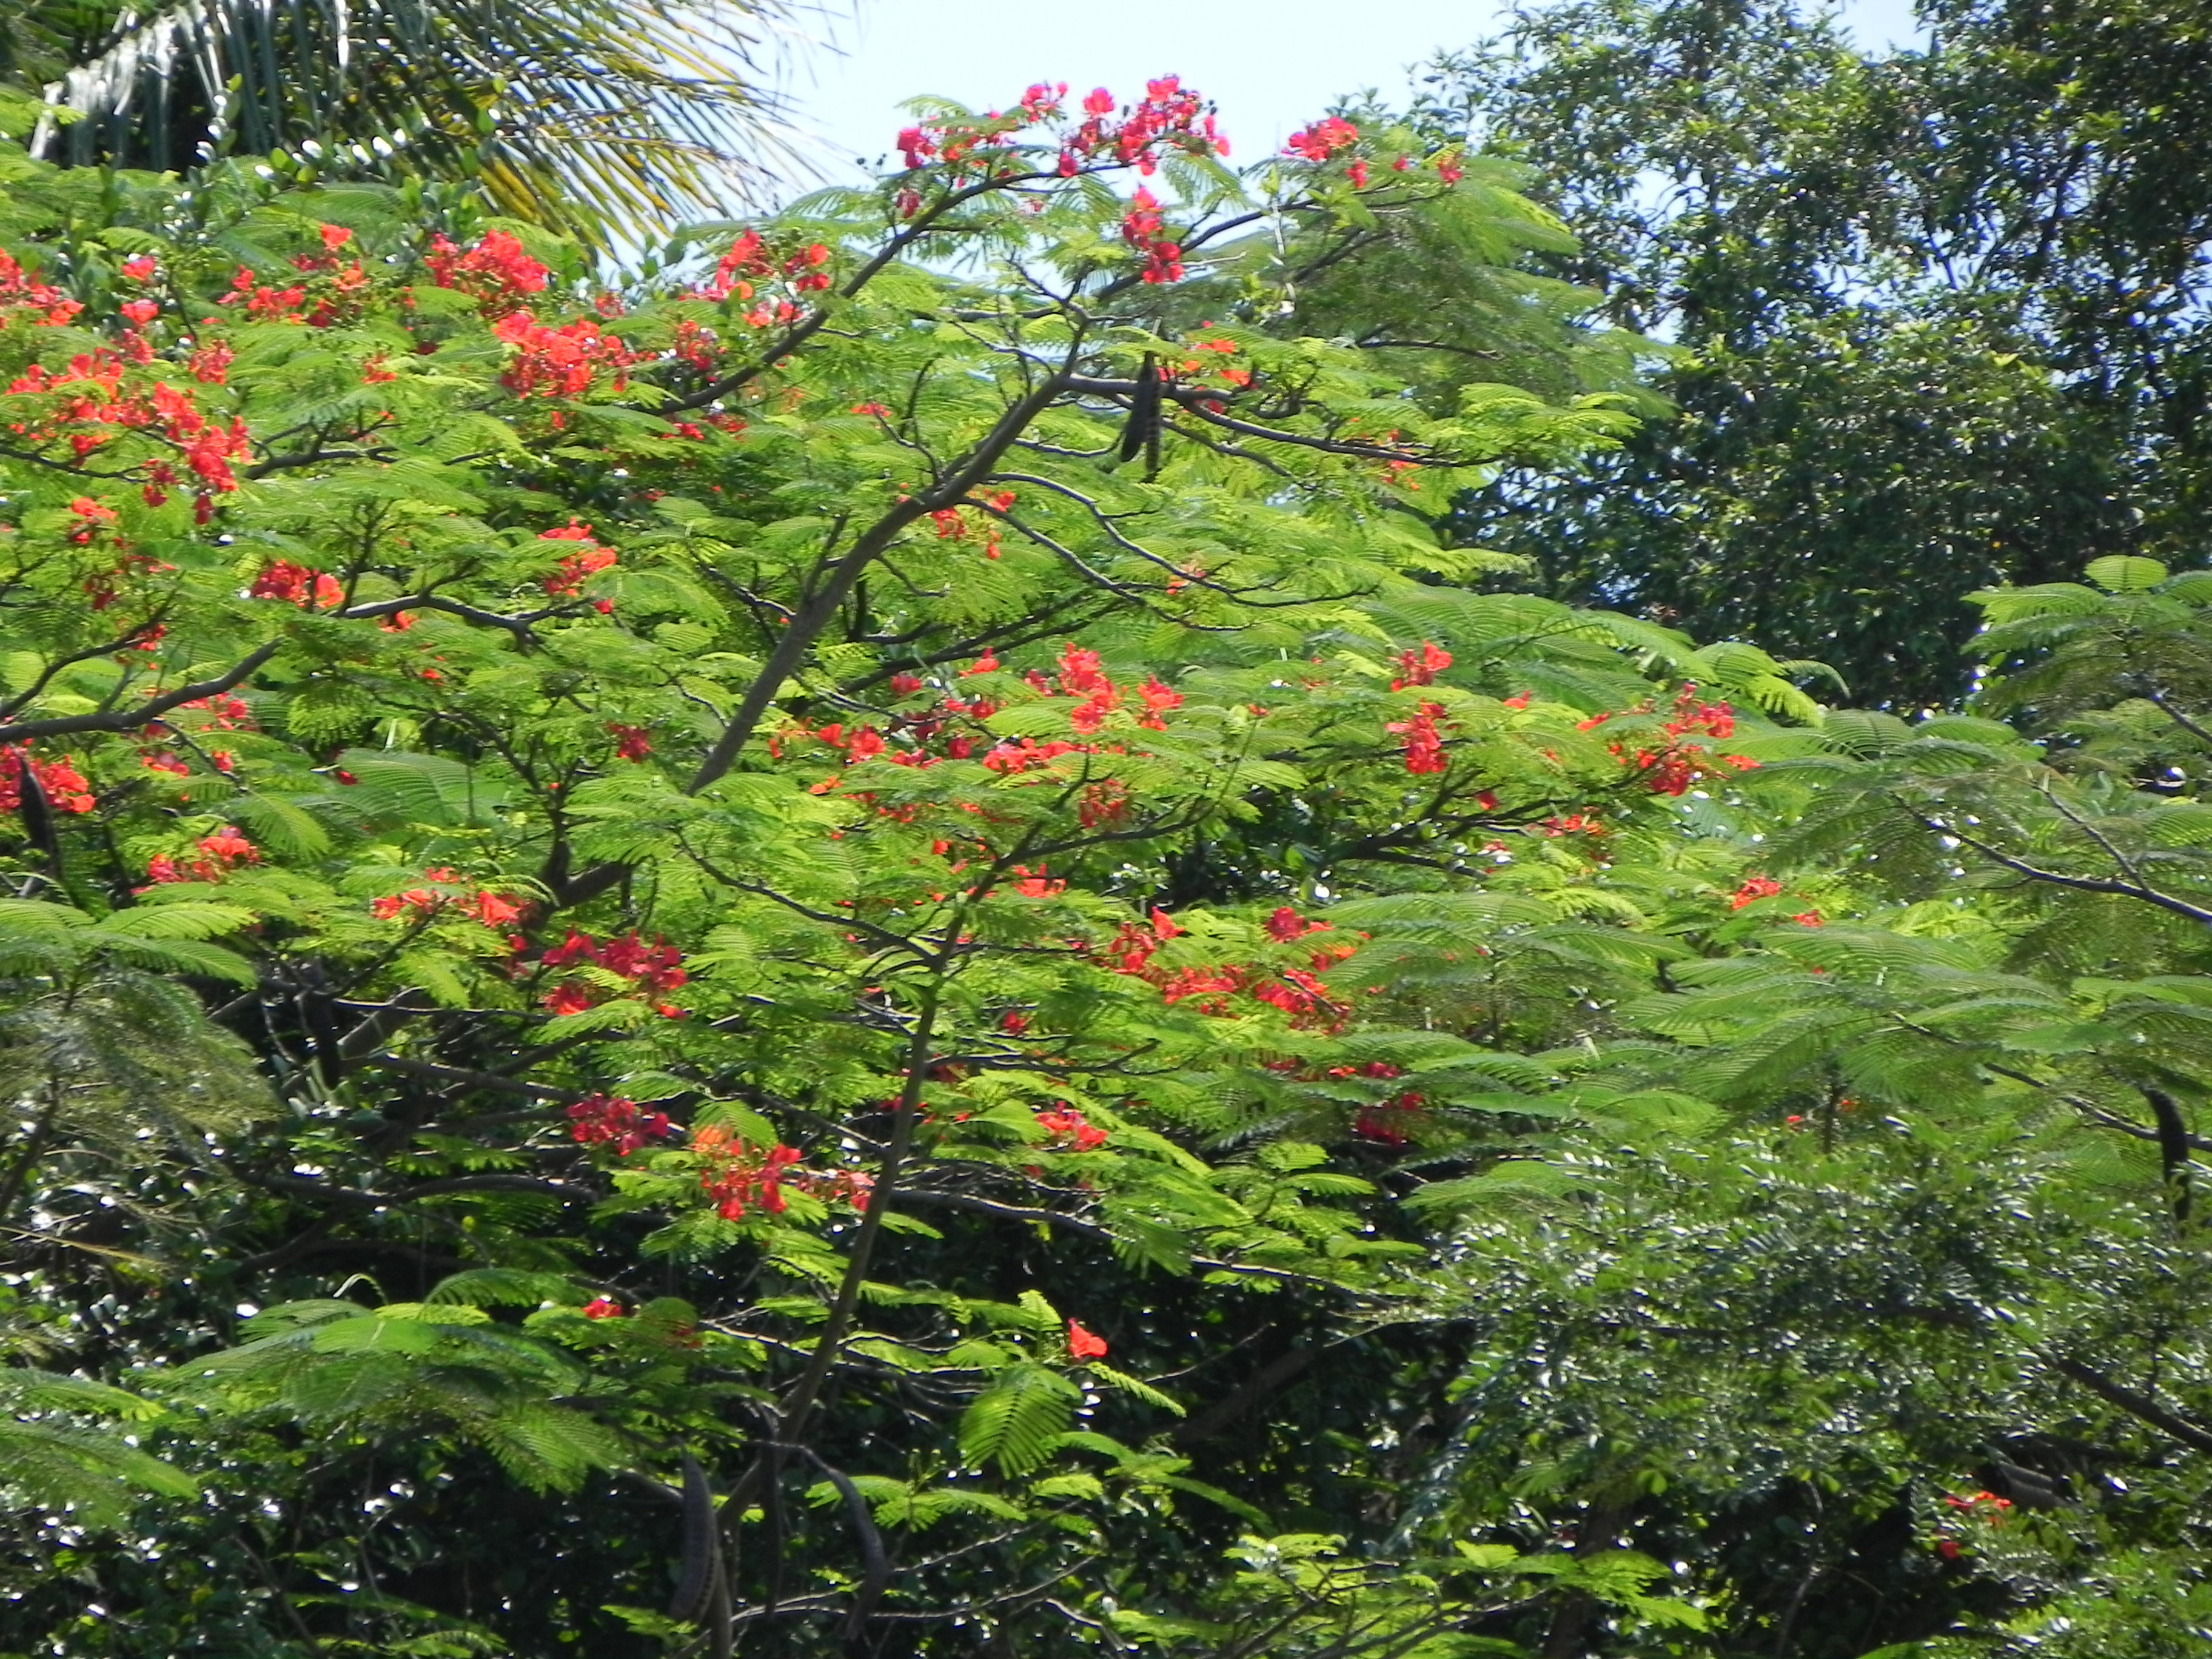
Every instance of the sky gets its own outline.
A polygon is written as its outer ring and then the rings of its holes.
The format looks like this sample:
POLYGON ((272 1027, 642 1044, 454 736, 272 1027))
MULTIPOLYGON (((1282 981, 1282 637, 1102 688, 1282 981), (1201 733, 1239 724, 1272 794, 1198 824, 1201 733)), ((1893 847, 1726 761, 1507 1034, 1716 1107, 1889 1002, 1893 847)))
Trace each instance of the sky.
MULTIPOLYGON (((1417 0, 1113 0, 1109 5, 1065 0, 1007 7, 1019 27, 993 27, 994 9, 955 5, 949 0, 831 0, 811 29, 825 44, 797 51, 785 80, 797 121, 814 135, 799 142, 837 183, 857 181, 854 162, 883 157, 905 119, 898 105, 920 93, 949 96, 978 109, 1006 106, 1033 82, 1066 80, 1078 93, 1102 84, 1123 100, 1140 93, 1146 79, 1173 72, 1216 102, 1238 161, 1267 155, 1334 100, 1371 87, 1402 102, 1409 67, 1442 48, 1463 46, 1496 30, 1503 8, 1483 0, 1457 4, 1417 0)), ((1840 14, 1863 46, 1905 42, 1913 30, 1910 0, 1845 0, 1840 14)))

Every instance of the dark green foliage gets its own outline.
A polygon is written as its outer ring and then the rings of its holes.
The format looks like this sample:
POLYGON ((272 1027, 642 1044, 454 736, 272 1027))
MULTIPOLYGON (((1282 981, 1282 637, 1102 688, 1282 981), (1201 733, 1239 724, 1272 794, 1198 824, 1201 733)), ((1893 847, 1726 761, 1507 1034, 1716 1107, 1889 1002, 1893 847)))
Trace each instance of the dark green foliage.
POLYGON ((2201 29, 2172 8, 1967 3, 1929 7, 1930 49, 1864 58, 1797 5, 1596 1, 1526 10, 1504 50, 1445 61, 1435 74, 1439 118, 1474 125, 1523 158, 1583 245, 1558 270, 1602 293, 1606 316, 1679 349, 1655 384, 1676 406, 1581 478, 1508 477, 1461 501, 1455 522, 1468 541, 1530 557, 1538 589, 1831 663, 1860 704, 1911 710, 1962 696, 1975 674, 1968 593, 1987 583, 2056 580, 2097 556, 2142 552, 2183 565, 2197 560, 2207 454, 2199 413, 2206 352, 2199 246, 2212 198, 2191 157, 2212 140, 2201 29))

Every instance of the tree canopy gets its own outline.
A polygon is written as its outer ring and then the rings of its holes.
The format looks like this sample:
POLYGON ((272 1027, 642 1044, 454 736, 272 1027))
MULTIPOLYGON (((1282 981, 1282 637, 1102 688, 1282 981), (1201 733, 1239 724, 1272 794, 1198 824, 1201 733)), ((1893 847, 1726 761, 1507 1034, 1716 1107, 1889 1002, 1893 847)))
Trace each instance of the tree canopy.
POLYGON ((1621 367, 1644 349, 1537 265, 1579 257, 1559 220, 1433 114, 1330 114, 1239 173, 1202 98, 1169 76, 1129 100, 1039 84, 997 114, 925 106, 878 184, 681 233, 648 275, 603 289, 579 246, 455 188, 63 169, 8 151, 0 359, 0 1060, 15 1107, 0 1166, 6 1654, 1156 1654, 1163 1659, 2187 1652, 2201 1642, 2211 1402, 2198 1118, 2208 1086, 2208 579, 2132 553, 1972 595, 1992 675, 1971 707, 1907 717, 1844 706, 1816 665, 1527 592, 1522 556, 1461 535, 1471 496, 1585 475, 1644 441, 1621 367), (1424 319, 1406 295, 1447 277, 1482 305, 1424 319))
POLYGON ((1863 53, 1815 10, 1782 0, 1580 0, 1523 9, 1504 41, 1439 61, 1430 83, 1440 128, 1476 133, 1534 167, 1534 193, 1559 211, 1580 240, 1558 274, 1604 289, 1607 315, 1680 350, 1654 385, 1676 405, 1599 465, 1566 478, 1506 477, 1466 503, 1463 536, 1532 557, 1537 592, 1622 607, 1713 637, 1740 637, 1836 667, 1856 702, 1909 713, 1960 698, 1975 683, 1973 590, 1990 583, 2060 580, 2094 557, 2129 553, 2196 564, 2203 505, 2203 240, 2212 200, 2191 158, 2206 145, 2202 31, 2167 5, 2100 7, 1978 0, 1922 7, 1924 45, 1863 53))

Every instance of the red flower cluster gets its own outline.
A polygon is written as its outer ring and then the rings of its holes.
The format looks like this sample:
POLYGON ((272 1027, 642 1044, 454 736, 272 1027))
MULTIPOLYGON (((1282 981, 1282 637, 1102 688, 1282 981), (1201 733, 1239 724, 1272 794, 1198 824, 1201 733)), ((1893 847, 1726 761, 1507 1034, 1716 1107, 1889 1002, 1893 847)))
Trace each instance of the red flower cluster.
POLYGON ((1108 1143, 1109 1133, 1089 1122, 1079 1111, 1062 1103, 1055 1109, 1036 1113, 1036 1122, 1053 1138, 1054 1150, 1091 1152, 1108 1143))
POLYGON ((1013 891, 1024 897, 1039 898, 1055 897, 1066 891, 1066 880, 1050 878, 1042 866, 1033 871, 1027 865, 1014 865, 1012 872, 1018 878, 1012 884, 1013 891))
POLYGON ((1146 263, 1140 279, 1150 284, 1178 280, 1184 275, 1179 245, 1159 235, 1164 225, 1158 210, 1159 204, 1147 189, 1140 185, 1134 194, 1129 211, 1126 215, 1121 229, 1124 241, 1146 256, 1146 263))
MULTIPOLYGON (((647 946, 635 932, 602 942, 571 930, 562 945, 544 950, 536 965, 557 971, 580 963, 590 963, 648 993, 669 993, 679 988, 689 981, 679 951, 659 939, 647 946)), ((541 999, 542 1005, 556 1015, 572 1014, 597 1005, 602 999, 596 988, 578 979, 565 980, 541 999)), ((662 1002, 655 1007, 664 1017, 678 1018, 682 1011, 662 1002)))
POLYGON ((158 884, 196 880, 210 883, 220 881, 228 872, 240 865, 260 862, 262 854, 233 826, 226 826, 216 833, 200 839, 197 844, 200 856, 185 867, 167 854, 157 854, 149 861, 149 883, 158 884))
POLYGON ((1193 155, 1228 155, 1229 141, 1217 131, 1214 116, 1197 94, 1183 88, 1177 76, 1147 82, 1147 94, 1115 127, 1106 121, 1115 110, 1115 100, 1104 88, 1095 89, 1084 101, 1085 121, 1071 134, 1063 148, 1060 173, 1072 175, 1083 159, 1092 159, 1109 152, 1122 165, 1134 164, 1147 177, 1156 170, 1158 149, 1168 143, 1193 155))
POLYGON ((331 575, 285 561, 275 561, 267 565, 256 578, 248 592, 249 598, 277 599, 302 609, 329 609, 342 603, 344 596, 341 585, 331 575))
MULTIPOLYGON (((1198 380, 1210 374, 1218 376, 1228 390, 1238 390, 1250 386, 1254 377, 1251 371, 1233 364, 1209 362, 1206 356, 1193 356, 1170 365, 1175 379, 1188 380, 1198 380)), ((1197 338, 1189 343, 1194 351, 1233 357, 1240 349, 1235 342, 1225 338, 1197 338)), ((1201 330, 1211 329, 1215 325, 1210 322, 1200 324, 1201 330)), ((1171 592, 1182 584, 1170 584, 1171 592)))
POLYGON ((295 286, 280 293, 264 288, 256 289, 254 272, 241 268, 234 283, 233 294, 218 302, 228 305, 246 297, 251 315, 294 314, 311 295, 315 305, 303 319, 308 325, 321 328, 358 320, 365 308, 371 278, 358 258, 343 264, 336 254, 352 240, 352 232, 327 223, 319 228, 322 252, 295 255, 291 262, 295 270, 308 276, 312 287, 295 286))
POLYGON ((744 279, 753 276, 766 277, 773 273, 774 263, 758 231, 748 228, 720 259, 714 281, 704 290, 708 296, 721 300, 734 291, 745 300, 753 297, 752 283, 744 279))
MULTIPOLYGON (((584 583, 590 576, 617 564, 619 556, 611 550, 595 544, 592 527, 573 519, 568 527, 542 532, 538 539, 580 543, 578 549, 563 556, 555 574, 543 581, 546 592, 556 598, 580 596, 584 583)), ((601 600, 594 603, 603 613, 612 611, 611 601, 601 600)))
MULTIPOLYGON (((995 515, 1002 515, 1011 510, 1017 499, 1016 492, 1008 489, 981 495, 979 506, 988 510, 984 515, 986 558, 995 560, 1000 556, 1000 527, 995 515)), ((977 509, 956 507, 930 511, 928 514, 940 540, 966 540, 970 531, 966 512, 977 509)), ((877 404, 859 405, 853 412, 875 412, 885 419, 890 412, 877 404)))
POLYGON ((641 726, 611 722, 605 729, 617 738, 617 752, 619 757, 633 763, 641 763, 649 757, 653 750, 647 729, 641 726))
POLYGON ((1086 830, 1116 825, 1125 822, 1132 799, 1119 781, 1110 780, 1086 786, 1078 805, 1079 822, 1086 830))
POLYGON ((26 769, 51 809, 76 815, 89 812, 96 804, 88 783, 70 757, 42 762, 31 757, 27 745, 0 745, 0 811, 21 811, 26 769))
POLYGON ((228 369, 236 353, 226 342, 219 341, 204 341, 194 349, 187 361, 187 368, 194 379, 204 384, 225 385, 228 369))
POLYGON ((603 332, 596 318, 582 317, 555 327, 538 325, 529 310, 519 307, 499 316, 491 326, 494 334, 515 349, 501 383, 520 397, 574 398, 586 393, 601 368, 613 371, 612 388, 619 392, 627 386, 626 369, 638 358, 619 337, 603 332))
POLYGON ((1402 736, 1406 769, 1412 774, 1443 773, 1449 768, 1437 722, 1445 711, 1441 704, 1425 701, 1408 720, 1388 723, 1385 730, 1402 736))
POLYGON ((1109 1344, 1072 1318, 1067 1322, 1067 1342, 1071 1360, 1079 1364, 1103 1358, 1109 1352, 1109 1344))
POLYGON ((795 290, 801 292, 828 289, 831 282, 830 275, 823 268, 830 262, 830 251, 825 244, 814 243, 784 260, 782 272, 795 290))
MULTIPOLYGON (((830 246, 817 240, 779 259, 757 230, 745 230, 714 267, 714 281, 692 291, 701 299, 753 299, 755 281, 775 281, 780 273, 786 289, 784 296, 767 296, 744 315, 748 327, 767 327, 771 323, 796 323, 806 311, 791 295, 805 295, 830 287, 830 246)), ((712 368, 712 360, 696 325, 677 325, 677 356, 704 370, 712 368)))
MULTIPOLYGON (((1672 719, 1662 723, 1668 741, 1659 749, 1638 749, 1632 756, 1619 744, 1613 750, 1625 763, 1637 767, 1653 793, 1680 797, 1692 784, 1717 773, 1704 744, 1688 739, 1693 733, 1724 739, 1733 735, 1735 726, 1732 707, 1725 702, 1706 704, 1697 700, 1695 685, 1686 685, 1677 697, 1672 719)), ((1742 755, 1723 755, 1717 757, 1723 765, 1740 770, 1755 769, 1757 763, 1742 755)), ((1586 729, 1603 722, 1609 715, 1600 715, 1580 724, 1586 729)))
POLYGON ((476 246, 465 252, 441 234, 435 235, 425 261, 437 286, 467 292, 478 299, 483 315, 498 319, 522 307, 526 295, 544 291, 550 273, 547 267, 528 256, 513 234, 496 230, 489 232, 476 246))
MULTIPOLYGON (((372 915, 380 920, 393 920, 410 911, 425 918, 451 907, 460 910, 465 919, 475 921, 489 929, 503 933, 520 921, 522 907, 488 890, 480 889, 465 899, 456 894, 417 888, 374 899, 370 905, 372 915)), ((449 869, 440 867, 424 871, 425 879, 441 885, 459 884, 462 879, 449 869)))
MULTIPOLYGON (((140 430, 177 447, 185 465, 210 491, 228 492, 238 487, 229 462, 246 457, 251 444, 244 421, 234 416, 227 428, 198 410, 191 393, 159 383, 150 389, 122 387, 125 362, 112 350, 102 348, 74 356, 66 369, 54 372, 33 363, 8 386, 10 394, 57 393, 57 402, 42 422, 11 422, 9 429, 43 444, 65 436, 76 460, 80 461, 125 430, 140 430)), ((162 464, 160 471, 171 480, 174 475, 162 464)))
POLYGON ((797 1168, 802 1153, 787 1145, 759 1149, 721 1126, 709 1124, 696 1131, 692 1148, 701 1158, 700 1187, 715 1203, 722 1218, 739 1221, 752 1205, 771 1214, 781 1213, 787 1206, 782 1190, 789 1187, 825 1201, 842 1200, 857 1211, 866 1208, 873 1188, 873 1178, 862 1170, 841 1169, 823 1174, 797 1168))
MULTIPOLYGON (((931 710, 893 716, 892 727, 908 732, 920 747, 893 747, 884 732, 872 725, 848 727, 840 721, 805 734, 842 750, 848 764, 881 756, 896 764, 926 769, 943 759, 975 759, 979 740, 963 731, 947 732, 954 717, 985 720, 1000 706, 991 700, 948 697, 931 710), (944 736, 943 754, 931 753, 926 746, 944 736)), ((1123 705, 1124 690, 1102 671, 1097 653, 1068 643, 1062 651, 1057 683, 1041 671, 1029 670, 1024 678, 1031 689, 1048 697, 1067 696, 1083 699, 1070 716, 1076 731, 1085 736, 1097 734, 1110 712, 1123 705)), ((1100 753, 1096 744, 1027 737, 999 740, 980 757, 988 769, 1012 775, 1020 774, 1070 753, 1100 753)), ((1148 729, 1165 730, 1164 715, 1182 705, 1182 695, 1153 678, 1135 690, 1145 709, 1135 723, 1148 729)), ((1001 671, 996 657, 988 654, 960 673, 961 678, 1001 671)), ((902 696, 923 689, 918 677, 898 676, 892 686, 902 696)), ((1091 803, 1096 811, 1109 811, 1117 787, 1109 779, 1099 787, 1108 792, 1091 803)), ((805 730, 799 728, 781 733, 771 750, 781 756, 781 744, 805 730)), ((836 787, 835 779, 816 785, 817 793, 836 787)))
POLYGON ((261 283, 256 271, 250 267, 240 266, 234 274, 231 290, 216 302, 225 307, 243 303, 250 318, 258 320, 287 319, 299 321, 299 308, 306 301, 307 289, 298 283, 280 289, 261 283))
POLYGON ((694 1149, 701 1157, 700 1186, 716 1202, 719 1213, 726 1219, 742 1220, 750 1202, 774 1215, 787 1208, 781 1188, 803 1155, 794 1147, 781 1145, 759 1151, 720 1126, 709 1125, 699 1129, 694 1138, 694 1149))
MULTIPOLYGON (((1125 923, 1094 959, 1115 972, 1139 978, 1157 987, 1168 1005, 1198 997, 1200 1012, 1217 1015, 1227 1012, 1229 997, 1242 994, 1284 1010, 1295 1027, 1340 1025, 1346 1012, 1315 975, 1353 954, 1356 946, 1346 943, 1325 946, 1310 957, 1310 969, 1293 967, 1273 969, 1255 964, 1225 964, 1170 970, 1151 962, 1161 945, 1184 932, 1164 910, 1153 910, 1150 932, 1135 923, 1125 923)), ((1304 921, 1284 906, 1266 924, 1271 936, 1282 942, 1294 941, 1314 931, 1329 931, 1329 923, 1304 921)))
MULTIPOLYGON (((1352 1121, 1352 1133, 1378 1146, 1402 1146, 1413 1138, 1409 1132, 1427 1111, 1427 1104, 1411 1088, 1401 1095, 1394 1095, 1371 1106, 1363 1106, 1352 1121)), ((1366 1070, 1374 1078, 1395 1078, 1399 1068, 1386 1066, 1381 1072, 1371 1066, 1366 1070)))
POLYGON ((1119 973, 1141 975, 1159 945, 1181 935, 1184 932, 1164 910, 1155 908, 1152 914, 1150 933, 1137 923, 1125 923, 1103 949, 1099 960, 1119 973))
POLYGON ((580 1310, 585 1318, 594 1321, 624 1316, 624 1310, 620 1304, 601 1296, 583 1305, 580 1310))
POLYGON ((1277 908, 1264 925, 1270 937, 1281 943, 1292 942, 1313 932, 1333 930, 1332 924, 1324 921, 1301 918, 1291 906, 1277 908))
POLYGON ((579 1145, 611 1144, 618 1156, 625 1157, 652 1141, 666 1139, 673 1129, 669 1119, 661 1111, 643 1112, 633 1100, 596 1092, 568 1108, 567 1114, 572 1124, 571 1139, 579 1145))
MULTIPOLYGON (((1112 94, 1102 87, 1083 99, 1081 123, 1062 131, 1058 171, 1062 177, 1073 177, 1087 163, 1110 159, 1111 164, 1133 165, 1146 176, 1156 171, 1159 149, 1169 145, 1193 155, 1228 155, 1229 145, 1204 101, 1172 76, 1148 82, 1146 95, 1118 123, 1111 119, 1117 106, 1112 94)), ((994 112, 980 122, 924 122, 902 130, 896 142, 907 168, 917 168, 938 159, 957 175, 975 167, 978 151, 987 156, 1007 144, 1022 128, 1063 120, 1066 84, 1037 83, 1028 88, 1018 100, 1017 113, 1002 116, 994 112)), ((907 217, 919 208, 919 196, 910 190, 901 192, 900 209, 907 217)))
POLYGON ((2014 1507, 2013 1501, 1982 1489, 1966 1498, 1950 1494, 1944 1494, 1943 1502, 1948 1507, 1977 1519, 1996 1524, 2002 1522, 2005 1513, 2014 1507))
POLYGON ((14 258, 0 252, 0 308, 12 313, 5 319, 11 322, 27 310, 39 313, 33 319, 37 326, 61 326, 69 324, 82 309, 82 304, 53 286, 33 280, 14 258))
POLYGON ((1350 121, 1334 116, 1322 118, 1309 128, 1293 134, 1285 144, 1285 153, 1316 161, 1326 161, 1356 143, 1360 135, 1358 127, 1350 121))
MULTIPOLYGON (((70 510, 80 521, 70 532, 67 538, 72 544, 85 545, 91 544, 104 528, 113 524, 118 516, 114 509, 90 497, 80 496, 70 501, 70 510)), ((96 604, 95 609, 105 607, 96 604)))
POLYGON ((192 700, 181 705, 182 708, 204 714, 207 717, 204 729, 234 730, 252 730, 253 723, 251 709, 243 700, 234 696, 219 694, 211 696, 192 700))
MULTIPOLYGON (((1032 687, 1048 696, 1083 696, 1085 702, 1071 714, 1071 722, 1078 732, 1091 735, 1100 728, 1107 714, 1121 704, 1122 690, 1103 671, 1098 653, 1068 643, 1062 647, 1057 687, 1033 671, 1027 678, 1032 687)), ((1164 715, 1182 706, 1184 696, 1151 676, 1137 691, 1146 709, 1136 724, 1147 729, 1165 730, 1164 715)))
POLYGON ((1783 890, 1782 884, 1765 876, 1753 875, 1747 878, 1731 897, 1731 909, 1740 909, 1759 900, 1776 896, 1783 890))
POLYGON ((1450 653, 1425 641, 1418 654, 1410 648, 1400 653, 1396 660, 1400 672, 1390 685, 1394 692, 1411 686, 1423 686, 1433 684, 1439 673, 1450 666, 1453 659, 1450 653))

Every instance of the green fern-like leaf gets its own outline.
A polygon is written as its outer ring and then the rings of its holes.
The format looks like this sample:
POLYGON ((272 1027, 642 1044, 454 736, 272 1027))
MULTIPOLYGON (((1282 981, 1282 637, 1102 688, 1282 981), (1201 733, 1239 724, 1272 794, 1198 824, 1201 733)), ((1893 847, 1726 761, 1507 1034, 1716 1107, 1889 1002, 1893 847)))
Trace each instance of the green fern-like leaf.
POLYGON ((1068 1429, 1081 1394, 1074 1382, 1041 1364, 1021 1364, 1009 1370, 969 1406, 959 1423, 958 1437, 963 1455, 972 1466, 994 1461, 1002 1473, 1011 1475, 1024 1474, 1042 1463, 1050 1452, 1054 1437, 1068 1429))

